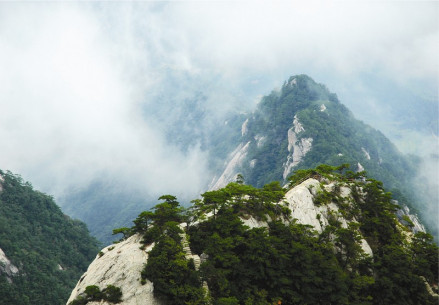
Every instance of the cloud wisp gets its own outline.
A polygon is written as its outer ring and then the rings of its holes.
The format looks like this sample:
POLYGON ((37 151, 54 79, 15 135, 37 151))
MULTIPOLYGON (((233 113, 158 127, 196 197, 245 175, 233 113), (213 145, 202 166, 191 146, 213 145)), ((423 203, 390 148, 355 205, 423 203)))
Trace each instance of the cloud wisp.
MULTIPOLYGON (((0 3, 0 142, 0 168, 20 173, 43 190, 59 196, 72 187, 82 187, 101 177, 110 177, 132 183, 134 189, 144 189, 152 193, 171 193, 195 196, 204 187, 208 173, 206 154, 196 145, 183 152, 169 137, 178 136, 179 129, 173 134, 165 131, 171 121, 182 116, 179 104, 202 93, 206 118, 224 114, 230 109, 251 110, 260 94, 266 94, 293 74, 306 73, 342 96, 358 98, 342 101, 355 110, 366 103, 367 108, 390 109, 385 105, 381 108, 374 95, 361 86, 364 74, 374 75, 377 82, 385 80, 423 92, 437 100, 439 33, 437 18, 439 4, 430 2, 293 2, 289 3, 279 2, 166 2, 34 3, 0 3)), ((366 121, 372 123, 374 111, 370 109, 366 121)), ((202 129, 209 119, 199 122, 202 129)))
POLYGON ((179 193, 193 193, 199 191, 205 166, 203 153, 195 147, 184 154, 167 142, 158 129, 151 125, 143 116, 136 95, 136 90, 122 72, 124 67, 113 62, 114 53, 109 55, 112 45, 102 37, 101 26, 91 16, 75 7, 56 7, 47 12, 36 4, 34 12, 22 7, 13 8, 13 13, 3 19, 1 49, 0 53, 2 89, 0 95, 0 137, 3 144, 0 153, 3 169, 9 169, 22 174, 44 190, 58 195, 72 186, 85 185, 102 176, 131 182, 134 189, 146 188, 154 192, 166 192, 168 187, 179 193), (28 24, 35 25, 31 30, 28 24))

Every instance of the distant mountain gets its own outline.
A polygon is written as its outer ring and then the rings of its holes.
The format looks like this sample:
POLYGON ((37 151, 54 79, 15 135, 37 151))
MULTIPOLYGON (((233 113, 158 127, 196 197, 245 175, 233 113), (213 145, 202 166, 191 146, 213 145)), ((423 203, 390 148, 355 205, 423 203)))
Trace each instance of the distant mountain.
MULTIPOLYGON (((164 132, 171 143, 184 150, 194 145, 198 145, 209 154, 209 166, 210 172, 206 172, 206 188, 219 188, 234 180, 238 173, 242 174, 246 183, 259 187, 273 180, 285 183, 288 176, 298 169, 311 168, 323 163, 337 166, 344 163, 350 163, 352 171, 366 170, 370 176, 382 181, 402 206, 407 205, 414 211, 423 211, 423 200, 417 191, 419 184, 412 183, 420 162, 417 157, 403 155, 397 149, 382 133, 354 118, 351 112, 323 85, 317 83, 307 75, 297 75, 289 78, 281 88, 262 98, 252 113, 229 113, 216 116, 203 107, 205 98, 202 94, 186 99, 183 103, 176 105, 171 101, 165 105, 163 112, 157 112, 157 117, 166 121, 164 132), (177 116, 171 109, 176 108, 177 116)), ((106 244, 112 242, 111 228, 115 226, 129 226, 131 221, 140 211, 153 207, 159 194, 148 194, 146 190, 140 195, 138 190, 134 190, 115 179, 108 183, 104 178, 82 189, 71 191, 62 199, 64 209, 68 214, 85 221, 93 234, 106 244)))
POLYGON ((23 181, 19 176, 0 170, 0 305, 55 305, 64 304, 72 288, 79 277, 86 269, 89 263, 98 251, 97 240, 91 237, 84 223, 77 220, 73 220, 63 213, 50 196, 34 190, 30 183, 23 181))
POLYGON ((157 198, 142 196, 139 190, 134 190, 127 187, 120 187, 120 183, 112 182, 105 183, 104 180, 92 183, 84 188, 72 190, 62 198, 63 203, 63 211, 68 214, 80 219, 86 223, 92 235, 104 244, 111 244, 115 239, 111 232, 114 227, 125 226, 131 224, 131 220, 142 210, 151 207, 157 198))
POLYGON ((228 153, 228 160, 220 166, 221 161, 217 158, 216 165, 219 169, 219 173, 212 181, 210 187, 214 189, 223 187, 228 183, 235 180, 237 174, 242 174, 246 183, 259 187, 274 180, 284 183, 295 170, 315 167, 322 163, 337 166, 348 163, 353 171, 367 171, 370 177, 383 181, 386 188, 393 192, 396 199, 402 204, 421 211, 423 206, 414 186, 414 180, 419 159, 415 157, 401 154, 397 149, 382 133, 354 118, 352 114, 338 99, 336 94, 332 93, 323 85, 317 83, 307 75, 297 75, 289 78, 279 90, 275 90, 262 99, 253 113, 245 115, 238 115, 232 120, 233 124, 227 124, 223 129, 230 135, 222 141, 217 137, 212 137, 215 149, 228 153))

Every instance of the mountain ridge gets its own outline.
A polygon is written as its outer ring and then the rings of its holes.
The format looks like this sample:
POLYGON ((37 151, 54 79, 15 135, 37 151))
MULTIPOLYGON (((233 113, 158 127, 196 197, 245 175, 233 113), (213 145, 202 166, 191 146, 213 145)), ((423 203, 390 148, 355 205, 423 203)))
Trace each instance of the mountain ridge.
MULTIPOLYGON (((351 165, 351 171, 367 171, 370 176, 383 182, 385 187, 392 191, 395 197, 403 206, 408 205, 412 211, 419 214, 423 219, 428 217, 423 207, 426 199, 414 189, 415 179, 420 161, 417 157, 400 153, 394 144, 379 131, 355 118, 353 114, 339 101, 336 94, 330 92, 325 85, 319 84, 306 75, 296 75, 289 78, 279 90, 275 90, 261 100, 254 112, 240 116, 241 124, 223 127, 236 135, 232 141, 220 143, 219 147, 228 152, 227 161, 222 165, 217 161, 218 174, 212 179, 209 188, 213 189, 221 187, 234 180, 237 174, 242 174, 249 185, 260 186, 274 180, 286 183, 286 179, 293 170, 311 168, 323 163, 335 166, 347 163, 351 165)), ((430 225, 428 229, 437 235, 437 228, 430 225)))
POLYGON ((84 271, 98 249, 97 240, 91 237, 84 223, 72 219, 63 213, 50 196, 35 190, 29 182, 24 182, 20 176, 0 170, 0 304, 8 305, 12 304, 29 305, 37 304, 46 305, 63 304, 78 277, 84 271))
POLYGON ((352 172, 338 173, 344 169, 323 165, 315 169, 297 171, 289 180, 289 185, 284 189, 277 183, 271 183, 259 189, 244 184, 240 181, 230 183, 224 188, 204 193, 189 210, 181 209, 175 197, 167 195, 160 198, 165 201, 156 206, 153 212, 142 212, 131 229, 121 227, 124 237, 121 242, 103 249, 78 283, 69 300, 71 305, 82 304, 91 298, 85 292, 90 285, 113 284, 120 287, 122 292, 121 305, 135 304, 136 288, 148 304, 272 304, 280 301, 287 304, 325 304, 330 301, 339 304, 380 304, 384 303, 407 304, 434 304, 439 298, 430 286, 437 283, 437 248, 427 233, 412 233, 412 225, 399 221, 395 214, 396 206, 380 182, 352 172), (132 270, 127 260, 117 258, 131 254, 122 250, 127 245, 147 261, 138 261, 132 270), (125 278, 137 279, 126 284, 125 278), (125 276, 106 276, 111 273, 125 276), (201 258, 196 263, 194 257, 201 258))

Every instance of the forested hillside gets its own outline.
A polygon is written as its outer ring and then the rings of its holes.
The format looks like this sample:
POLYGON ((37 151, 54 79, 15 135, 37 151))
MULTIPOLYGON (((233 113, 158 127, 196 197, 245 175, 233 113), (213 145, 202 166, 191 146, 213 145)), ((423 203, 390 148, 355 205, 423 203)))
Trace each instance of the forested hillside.
POLYGON ((0 259, 0 305, 53 305, 64 304, 76 282, 98 251, 97 240, 91 237, 84 223, 70 218, 62 212, 51 197, 43 193, 34 190, 31 184, 23 181, 20 177, 9 172, 0 172, 0 248, 4 254, 0 259))
POLYGON ((347 170, 347 165, 336 167, 321 165, 314 169, 298 170, 292 175, 285 189, 276 181, 259 188, 244 184, 242 177, 223 188, 206 192, 188 209, 181 207, 176 197, 169 195, 162 196, 159 203, 152 210, 140 213, 131 228, 120 228, 113 231, 124 235, 121 243, 101 250, 101 257, 112 256, 105 266, 103 258, 97 257, 72 293, 70 304, 84 304, 94 296, 86 292, 94 285, 110 283, 120 287, 122 294, 121 304, 131 304, 137 293, 149 301, 145 304, 212 304, 216 305, 331 304, 437 304, 438 262, 438 249, 429 233, 412 231, 413 224, 396 216, 397 207, 392 200, 392 195, 384 189, 381 182, 367 177, 364 172, 357 173, 347 170), (141 270, 137 261, 135 270, 117 257, 127 255, 124 249, 140 249, 145 260, 141 270), (126 276, 139 279, 128 282, 124 280, 126 276), (108 278, 109 270, 117 276, 108 278))
MULTIPOLYGON (((215 160, 220 172, 212 184, 213 188, 223 187, 240 173, 244 175, 247 183, 259 187, 271 181, 280 181, 285 184, 287 178, 294 170, 312 168, 322 164, 337 166, 346 163, 350 164, 353 171, 366 170, 370 176, 383 182, 385 187, 393 192, 394 196, 400 203, 422 212, 426 203, 421 192, 417 190, 415 180, 419 158, 412 156, 404 155, 379 131, 356 119, 353 115, 338 99, 336 94, 332 93, 323 85, 317 83, 307 75, 296 75, 289 78, 279 90, 274 90, 268 95, 262 98, 255 111, 247 115, 238 115, 228 124, 220 129, 232 135, 221 141, 219 136, 212 137, 212 147, 217 151, 229 151, 228 162, 224 165, 220 159, 215 160)), ((429 229, 435 232, 434 226, 429 229)))

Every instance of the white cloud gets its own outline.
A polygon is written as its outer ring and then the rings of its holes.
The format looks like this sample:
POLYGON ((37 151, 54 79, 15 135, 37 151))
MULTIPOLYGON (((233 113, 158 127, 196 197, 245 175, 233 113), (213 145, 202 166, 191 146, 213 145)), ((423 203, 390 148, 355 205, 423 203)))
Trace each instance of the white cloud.
MULTIPOLYGON (((433 90, 437 90, 438 70, 438 2, 318 2, 167 2, 35 3, 0 3, 0 143, 0 167, 20 173, 47 191, 58 193, 63 191, 64 186, 87 183, 102 174, 114 175, 158 192, 181 192, 196 193, 204 183, 205 157, 196 147, 185 154, 170 144, 156 118, 147 116, 167 101, 179 102, 200 92, 206 95, 206 108, 212 113, 241 105, 253 105, 256 97, 267 93, 291 74, 308 73, 318 81, 327 83, 332 91, 360 86, 359 76, 366 73, 404 83, 414 80, 433 84, 433 90)), ((364 99, 379 105, 372 96, 364 99)), ((169 113, 168 120, 176 115, 169 113)))
POLYGON ((124 67, 113 62, 115 54, 107 54, 112 47, 101 32, 100 24, 90 15, 74 6, 55 6, 46 11, 38 5, 31 7, 8 7, 10 14, 4 13, 2 21, 0 57, 2 89, 0 93, 0 140, 2 144, 0 151, 1 169, 10 169, 23 175, 45 190, 58 194, 72 186, 84 185, 103 174, 131 182, 133 188, 146 188, 155 192, 166 192, 170 189, 179 193, 196 193, 202 184, 201 175, 204 170, 203 157, 196 147, 185 154, 166 142, 159 131, 144 120, 140 106, 136 99, 136 90, 122 72, 124 67), (35 25, 30 30, 29 24, 35 25))

